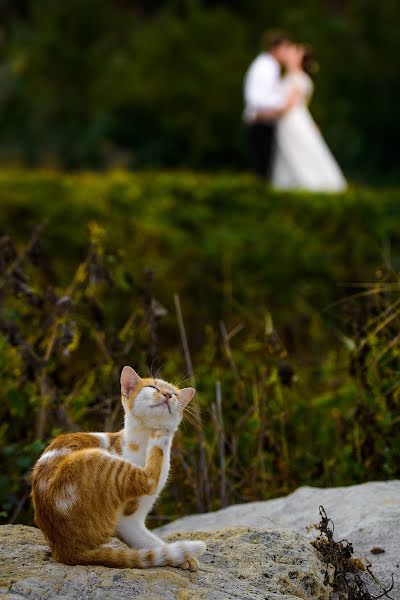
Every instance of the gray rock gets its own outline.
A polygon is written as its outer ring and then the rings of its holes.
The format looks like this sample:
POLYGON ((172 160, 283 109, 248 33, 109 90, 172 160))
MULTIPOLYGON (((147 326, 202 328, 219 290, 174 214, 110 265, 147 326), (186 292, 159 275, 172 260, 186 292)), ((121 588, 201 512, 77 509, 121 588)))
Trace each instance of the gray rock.
MULTIPOLYGON (((28 598, 36 600, 119 600, 135 598, 142 600, 289 600, 329 600, 330 588, 323 585, 325 568, 316 552, 305 537, 295 532, 287 530, 239 528, 212 532, 175 534, 170 539, 191 538, 203 539, 207 545, 207 551, 201 560, 200 569, 195 573, 169 568, 145 569, 114 569, 102 567, 67 566, 54 561, 39 530, 30 527, 6 525, 0 528, 0 600, 22 600, 28 598)), ((113 546, 121 543, 113 540, 113 546)))
POLYGON ((306 532, 306 527, 319 521, 318 507, 322 504, 335 525, 335 540, 346 538, 353 543, 355 555, 371 562, 374 572, 382 582, 388 583, 393 572, 395 580, 395 588, 390 595, 397 600, 400 600, 400 480, 399 481, 373 482, 348 487, 326 488, 303 487, 286 497, 265 501, 236 505, 215 512, 185 517, 159 528, 157 532, 161 534, 194 530, 212 530, 234 526, 290 528, 311 537, 316 535, 314 531, 306 532), (371 553, 372 548, 382 548, 385 553, 377 554, 371 553))

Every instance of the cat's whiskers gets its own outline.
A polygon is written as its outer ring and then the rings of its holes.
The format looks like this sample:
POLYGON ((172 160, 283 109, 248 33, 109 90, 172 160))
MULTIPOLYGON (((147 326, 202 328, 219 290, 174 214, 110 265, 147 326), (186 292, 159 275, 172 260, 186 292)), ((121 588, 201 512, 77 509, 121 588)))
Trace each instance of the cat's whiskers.
POLYGON ((194 413, 192 413, 188 411, 184 411, 182 417, 183 422, 186 420, 194 426, 197 427, 201 424, 201 420, 199 416, 194 413))
POLYGON ((192 405, 185 404, 185 403, 178 399, 178 405, 181 409, 182 410, 186 410, 194 412, 200 413, 202 412, 198 404, 192 406, 192 405))
POLYGON ((190 408, 187 406, 181 406, 183 419, 184 418, 185 418, 194 425, 199 425, 201 422, 201 411, 197 408, 190 408))
POLYGON ((155 373, 153 371, 154 363, 156 359, 153 359, 150 366, 148 366, 148 370, 147 368, 149 378, 154 380, 158 379, 158 377, 161 371, 162 367, 162 365, 160 365, 157 369, 155 373))
POLYGON ((152 378, 157 379, 158 379, 158 377, 161 371, 162 367, 162 365, 160 365, 157 370, 155 376, 152 378))
POLYGON ((192 379, 190 376, 186 375, 178 378, 173 384, 175 387, 180 388, 184 382, 189 381, 192 379))
POLYGON ((148 364, 147 369, 148 377, 150 378, 154 378, 153 375, 153 368, 155 360, 155 358, 153 358, 153 359, 150 366, 148 364))

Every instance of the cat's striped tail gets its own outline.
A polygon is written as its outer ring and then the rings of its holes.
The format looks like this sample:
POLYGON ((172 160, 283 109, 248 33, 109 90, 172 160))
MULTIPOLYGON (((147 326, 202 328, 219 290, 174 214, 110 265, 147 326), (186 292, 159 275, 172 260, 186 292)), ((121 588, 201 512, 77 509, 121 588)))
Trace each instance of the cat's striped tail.
POLYGON ((65 561, 65 557, 60 558, 61 562, 77 565, 99 565, 116 568, 146 568, 162 566, 179 566, 191 559, 200 557, 206 549, 205 543, 201 541, 178 541, 150 549, 116 549, 108 547, 101 547, 81 552, 78 556, 69 558, 65 561))

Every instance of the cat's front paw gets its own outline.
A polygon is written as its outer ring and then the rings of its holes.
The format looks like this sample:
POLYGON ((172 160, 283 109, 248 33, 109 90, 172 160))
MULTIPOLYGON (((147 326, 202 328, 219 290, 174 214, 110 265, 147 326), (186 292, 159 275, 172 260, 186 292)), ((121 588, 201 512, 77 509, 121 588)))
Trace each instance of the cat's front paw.
POLYGON ((189 570, 193 572, 197 571, 199 567, 199 563, 196 558, 191 558, 189 559, 183 563, 182 563, 177 567, 185 570, 189 570))
POLYGON ((173 436, 175 432, 176 431, 164 428, 161 428, 157 429, 153 429, 151 432, 151 436, 150 434, 151 439, 158 439, 166 437, 169 438, 173 436))

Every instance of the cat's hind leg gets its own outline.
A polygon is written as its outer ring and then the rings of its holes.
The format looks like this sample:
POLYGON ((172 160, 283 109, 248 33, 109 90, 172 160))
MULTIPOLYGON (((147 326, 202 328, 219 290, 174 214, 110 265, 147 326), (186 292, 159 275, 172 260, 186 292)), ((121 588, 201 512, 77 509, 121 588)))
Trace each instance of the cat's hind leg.
POLYGON ((100 565, 117 568, 147 568, 163 566, 169 566, 178 567, 186 562, 193 559, 188 557, 198 557, 205 551, 205 544, 202 542, 189 541, 185 542, 176 542, 151 549, 125 549, 117 550, 113 548, 101 546, 97 548, 83 549, 72 557, 65 558, 61 562, 72 565, 100 565))
MULTIPOLYGON (((198 564, 196 557, 202 555, 205 549, 205 544, 201 542, 183 541, 170 544, 166 543, 146 528, 144 521, 146 516, 152 505, 162 469, 163 456, 170 443, 168 436, 160 436, 149 441, 146 459, 146 464, 143 471, 153 486, 152 490, 138 494, 132 493, 132 497, 128 498, 124 508, 124 514, 120 516, 116 529, 116 535, 130 547, 144 552, 153 550, 162 557, 169 557, 173 562, 164 564, 191 570, 197 570, 198 564), (177 564, 174 559, 180 554, 186 559, 177 564)), ((133 466, 132 469, 136 470, 136 476, 143 470, 133 466)), ((139 489, 134 484, 132 491, 139 489)), ((126 491, 129 493, 129 485, 126 491)))
POLYGON ((196 571, 199 567, 196 556, 200 556, 205 551, 205 544, 202 542, 189 542, 184 541, 169 543, 165 542, 147 529, 146 525, 134 513, 133 515, 120 517, 117 527, 116 534, 123 542, 132 548, 140 550, 158 550, 163 549, 167 554, 171 548, 173 556, 177 548, 184 552, 185 560, 181 563, 172 566, 191 571, 196 571))

